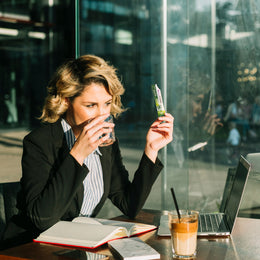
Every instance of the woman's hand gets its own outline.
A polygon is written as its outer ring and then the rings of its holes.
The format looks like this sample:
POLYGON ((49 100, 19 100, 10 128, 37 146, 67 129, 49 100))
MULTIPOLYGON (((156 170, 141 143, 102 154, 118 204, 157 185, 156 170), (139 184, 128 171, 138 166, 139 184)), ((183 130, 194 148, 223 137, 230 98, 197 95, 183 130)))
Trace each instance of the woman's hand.
POLYGON ((70 152, 71 155, 82 165, 83 163, 85 158, 95 150, 98 146, 106 141, 109 137, 108 133, 112 132, 112 128, 114 127, 114 123, 105 122, 104 120, 109 116, 109 114, 105 114, 92 119, 94 120, 89 120, 83 124, 81 133, 80 133, 75 142, 70 152))
POLYGON ((204 120, 203 130, 208 134, 212 136, 213 135, 215 134, 217 126, 218 127, 222 127, 223 125, 220 118, 218 118, 216 114, 212 115, 211 115, 208 113, 206 113, 204 120))
POLYGON ((151 126, 147 134, 146 139, 145 153, 154 163, 156 159, 158 154, 158 151, 172 141, 173 137, 173 123, 174 119, 171 114, 167 113, 166 112, 165 116, 159 117, 151 126))

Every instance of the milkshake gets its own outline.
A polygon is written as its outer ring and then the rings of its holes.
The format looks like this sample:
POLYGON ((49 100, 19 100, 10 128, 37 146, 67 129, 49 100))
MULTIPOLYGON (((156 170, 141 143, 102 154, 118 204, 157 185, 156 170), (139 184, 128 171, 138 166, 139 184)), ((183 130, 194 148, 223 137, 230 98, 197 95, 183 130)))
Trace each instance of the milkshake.
POLYGON ((198 218, 198 211, 180 211, 181 217, 180 221, 176 212, 169 212, 169 226, 171 233, 172 240, 173 246, 174 256, 178 258, 184 258, 191 257, 196 255, 197 241, 198 218))

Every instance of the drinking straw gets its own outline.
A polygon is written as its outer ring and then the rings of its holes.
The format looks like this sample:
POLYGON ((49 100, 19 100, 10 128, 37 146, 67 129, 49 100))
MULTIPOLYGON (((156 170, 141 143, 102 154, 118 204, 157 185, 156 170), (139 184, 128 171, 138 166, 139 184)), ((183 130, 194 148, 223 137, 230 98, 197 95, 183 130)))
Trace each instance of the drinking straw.
POLYGON ((181 218, 178 205, 174 191, 173 187, 172 189, 171 187, 171 191, 173 199, 175 204, 175 208, 176 208, 179 220, 180 223, 181 218))

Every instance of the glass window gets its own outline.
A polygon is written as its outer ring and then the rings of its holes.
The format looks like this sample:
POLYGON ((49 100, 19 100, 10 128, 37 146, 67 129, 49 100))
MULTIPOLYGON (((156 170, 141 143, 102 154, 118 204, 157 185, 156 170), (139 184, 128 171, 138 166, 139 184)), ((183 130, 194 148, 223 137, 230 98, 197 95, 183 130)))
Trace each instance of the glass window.
POLYGON ((65 59, 69 57, 74 57, 74 6, 67 1, 39 1, 17 0, 9 1, 3 0, 0 4, 0 70, 1 74, 0 81, 0 142, 1 182, 17 181, 21 175, 21 170, 20 165, 22 150, 22 140, 25 134, 40 123, 37 119, 40 115, 42 106, 46 95, 46 87, 51 75, 59 64, 65 59))
MULTIPOLYGON (((169 188, 174 187, 180 205, 202 211, 219 211, 228 169, 236 167, 240 154, 245 156, 249 153, 260 151, 256 144, 260 139, 258 108, 260 104, 259 71, 260 67, 259 52, 259 1, 236 0, 221 0, 217 1, 205 0, 189 1, 185 0, 151 1, 144 0, 134 1, 95 1, 79 0, 80 15, 79 20, 79 55, 90 53, 101 56, 117 67, 126 91, 122 101, 128 109, 116 122, 116 132, 120 142, 127 168, 133 173, 141 156, 144 145, 146 132, 152 121, 156 119, 156 113, 150 85, 157 83, 161 89, 167 111, 175 116, 174 141, 159 155, 165 166, 161 176, 157 181, 144 207, 158 209, 170 209, 174 207, 169 188)), ((259 204, 249 194, 252 204, 259 208, 259 204)))

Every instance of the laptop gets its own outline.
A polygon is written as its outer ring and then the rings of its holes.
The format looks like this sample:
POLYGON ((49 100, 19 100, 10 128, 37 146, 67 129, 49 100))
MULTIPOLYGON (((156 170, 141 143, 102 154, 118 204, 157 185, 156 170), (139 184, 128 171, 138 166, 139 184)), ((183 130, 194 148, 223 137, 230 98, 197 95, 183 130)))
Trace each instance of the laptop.
MULTIPOLYGON (((254 172, 255 172, 259 173, 260 171, 260 153, 248 153, 246 157, 247 161, 251 164, 251 173, 254 172)), ((252 177, 250 173, 250 178, 252 177)))
MULTIPOLYGON (((214 213, 200 213, 199 216, 198 232, 198 236, 209 236, 213 237, 224 236, 228 236, 232 233, 237 216, 244 191, 248 177, 251 165, 241 154, 234 176, 233 181, 230 186, 230 184, 225 186, 225 190, 228 189, 230 190, 229 195, 225 199, 225 205, 224 212, 214 213)), ((160 221, 158 232, 158 236, 170 236, 170 231, 168 227, 168 215, 162 215, 160 221)))

